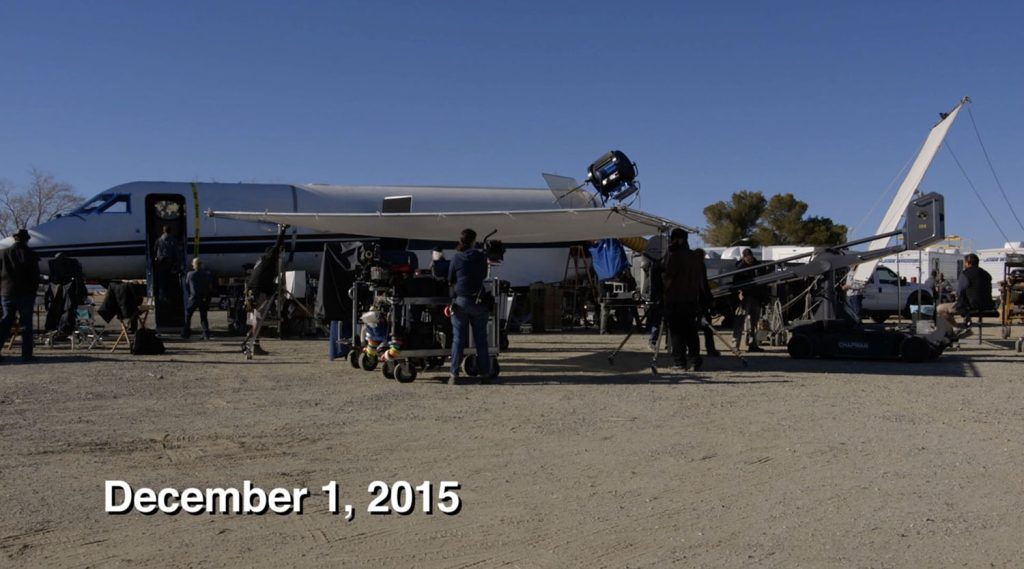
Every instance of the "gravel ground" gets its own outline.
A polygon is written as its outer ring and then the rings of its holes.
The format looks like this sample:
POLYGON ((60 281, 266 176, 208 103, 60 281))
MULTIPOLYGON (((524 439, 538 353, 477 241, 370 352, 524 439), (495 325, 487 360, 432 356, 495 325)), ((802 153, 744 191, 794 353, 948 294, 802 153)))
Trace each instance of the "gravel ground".
POLYGON ((324 340, 264 341, 271 355, 246 362, 237 351, 237 339, 169 343, 163 357, 40 347, 38 365, 0 364, 0 565, 7 567, 545 567, 1012 567, 1024 560, 1023 355, 966 341, 962 350, 925 364, 790 360, 780 347, 749 356, 746 369, 732 356, 711 359, 703 372, 652 376, 642 340, 634 337, 611 367, 606 357, 622 337, 591 334, 513 335, 498 384, 447 386, 445 373, 429 372, 407 385, 327 359, 324 340), (125 480, 136 488, 236 487, 248 479, 261 488, 310 488, 302 514, 105 514, 104 481, 125 480), (422 497, 411 514, 370 515, 368 485, 375 481, 422 483, 458 480, 462 509, 455 515, 422 513, 422 497), (329 513, 322 485, 339 482, 342 502, 354 506, 354 519, 329 513))

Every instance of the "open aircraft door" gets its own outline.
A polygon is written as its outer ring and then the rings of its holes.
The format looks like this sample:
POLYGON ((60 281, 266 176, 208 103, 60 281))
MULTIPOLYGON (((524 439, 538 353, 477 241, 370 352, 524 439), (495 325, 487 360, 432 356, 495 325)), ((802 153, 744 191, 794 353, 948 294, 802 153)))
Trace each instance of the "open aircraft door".
POLYGON ((146 259, 147 289, 156 301, 155 325, 159 328, 182 328, 185 318, 184 291, 184 280, 186 273, 186 255, 187 223, 186 198, 179 194, 148 194, 145 201, 146 242, 147 246, 146 259), (163 261, 158 263, 155 257, 157 242, 166 227, 177 244, 174 248, 178 257, 172 262, 163 261))

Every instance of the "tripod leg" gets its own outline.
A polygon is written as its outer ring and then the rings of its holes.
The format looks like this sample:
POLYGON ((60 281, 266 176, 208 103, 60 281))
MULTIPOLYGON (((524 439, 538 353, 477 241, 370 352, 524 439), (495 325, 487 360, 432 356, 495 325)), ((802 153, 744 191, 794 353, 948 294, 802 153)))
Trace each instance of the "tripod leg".
POLYGON ((660 351, 660 347, 662 343, 662 337, 666 332, 666 319, 663 313, 659 325, 654 353, 651 362, 651 373, 658 376, 657 362, 660 351))
MULTIPOLYGON (((629 331, 627 334, 617 347, 608 357, 609 365, 614 365, 614 359, 633 335, 635 329, 631 326, 629 331)), ((642 329, 644 325, 647 315, 645 314, 643 318, 639 317, 638 310, 634 306, 633 312, 635 320, 642 329)))
POLYGON ((709 323, 709 328, 716 338, 717 338, 729 347, 729 351, 739 359, 744 367, 748 367, 748 362, 743 357, 737 344, 729 342, 716 330, 709 323))

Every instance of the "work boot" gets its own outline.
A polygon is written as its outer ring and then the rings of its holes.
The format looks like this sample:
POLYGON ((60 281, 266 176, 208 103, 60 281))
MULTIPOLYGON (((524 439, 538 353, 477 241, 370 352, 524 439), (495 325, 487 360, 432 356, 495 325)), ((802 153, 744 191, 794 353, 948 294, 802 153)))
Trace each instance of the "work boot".
POLYGON ((759 345, 755 344, 751 344, 748 348, 748 352, 764 352, 764 351, 759 345))
POLYGON ((702 368, 703 360, 700 356, 696 356, 696 357, 692 359, 691 366, 692 371, 700 371, 702 368))
POLYGON ((458 376, 455 374, 450 374, 448 378, 447 383, 448 385, 453 386, 457 384, 458 376))
POLYGON ((714 347, 709 347, 706 351, 708 356, 711 357, 717 357, 721 356, 721 352, 714 347))
POLYGON ((204 340, 211 340, 211 333, 207 330, 208 331, 204 331, 202 338, 204 340))
POLYGON ((262 356, 269 355, 269 352, 263 349, 259 344, 255 344, 253 347, 252 351, 253 355, 257 355, 262 356))

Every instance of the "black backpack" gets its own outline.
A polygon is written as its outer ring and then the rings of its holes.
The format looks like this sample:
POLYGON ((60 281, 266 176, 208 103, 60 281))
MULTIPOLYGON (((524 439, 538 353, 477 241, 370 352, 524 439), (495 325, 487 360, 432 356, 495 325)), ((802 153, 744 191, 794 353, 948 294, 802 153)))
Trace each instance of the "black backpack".
POLYGON ((165 346, 154 330, 146 328, 141 328, 136 332, 134 342, 131 348, 131 353, 135 355, 159 355, 165 353, 165 346))

